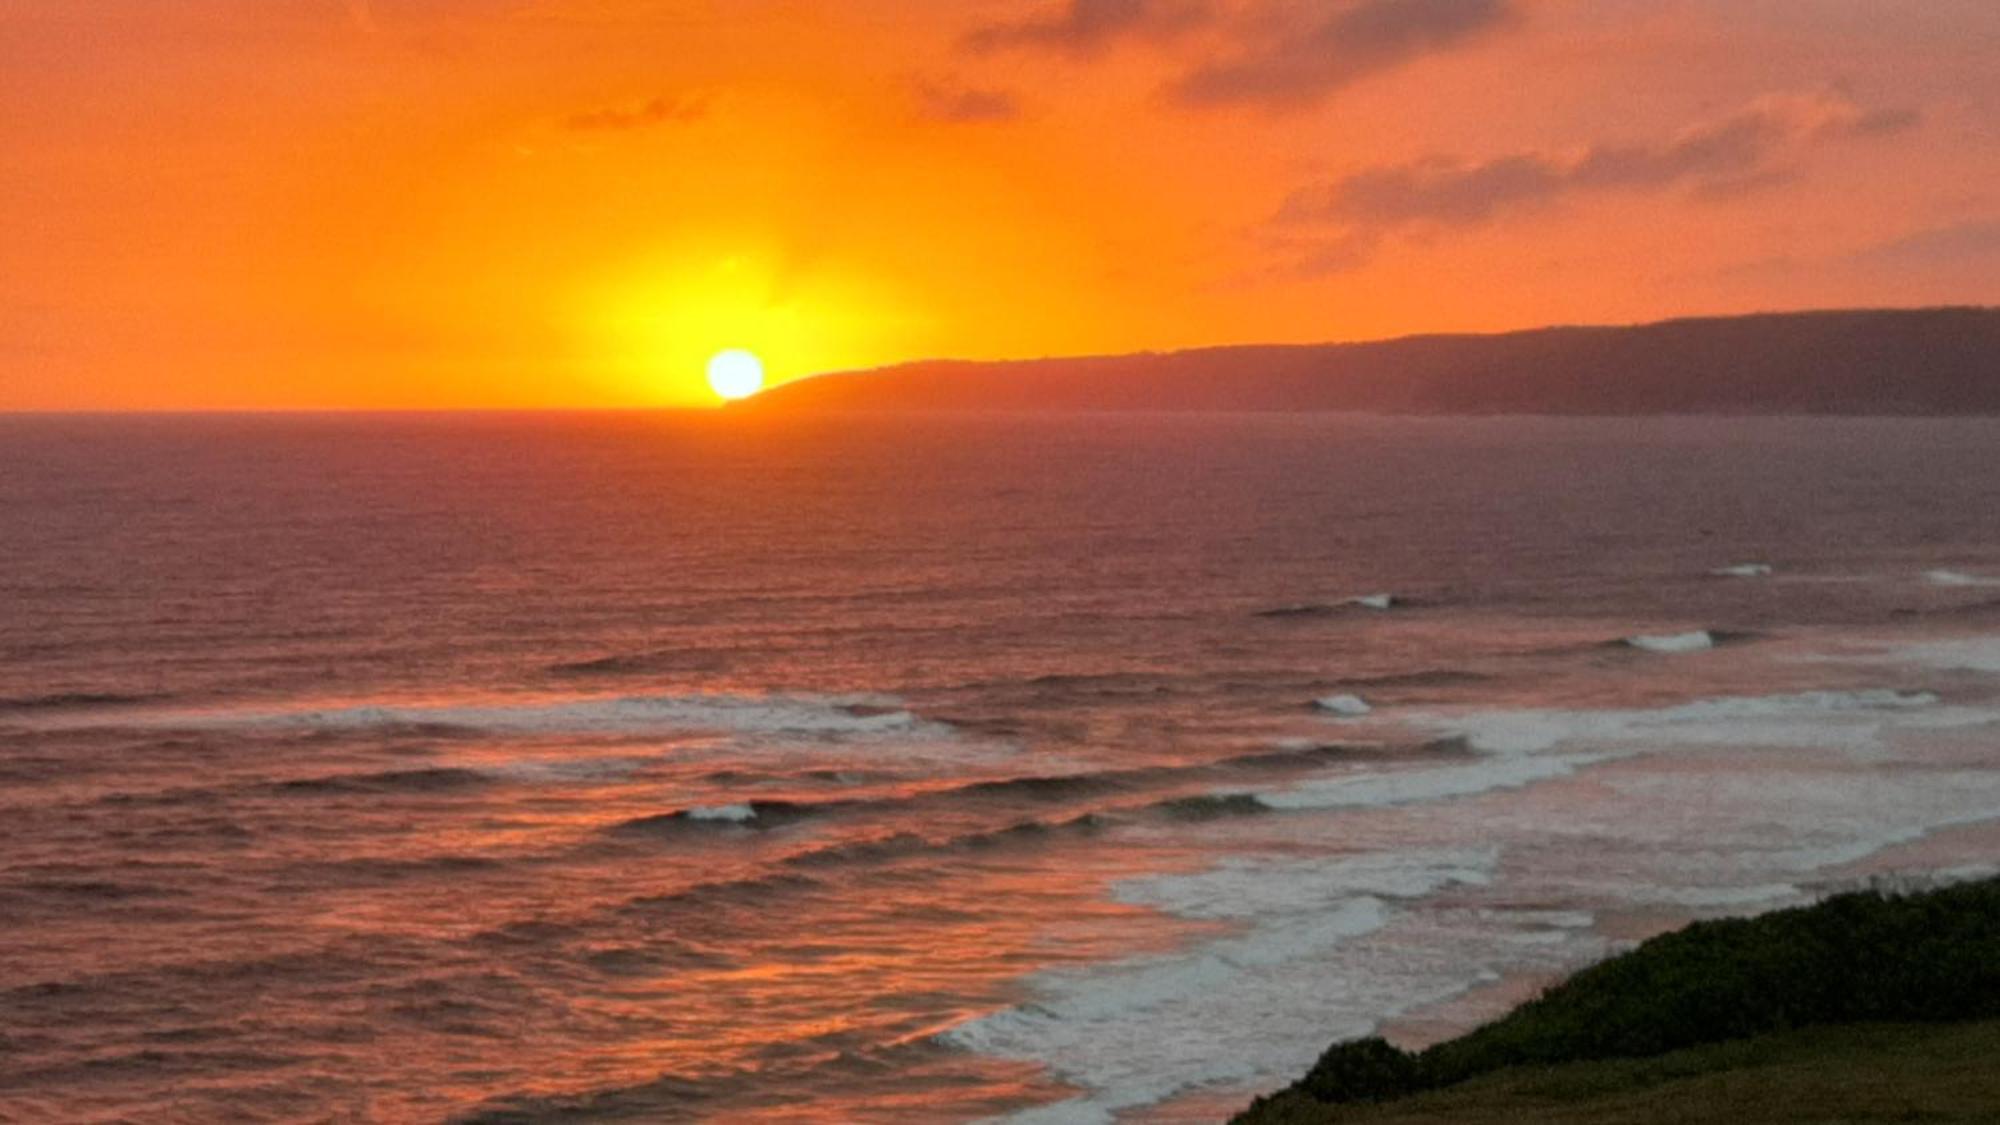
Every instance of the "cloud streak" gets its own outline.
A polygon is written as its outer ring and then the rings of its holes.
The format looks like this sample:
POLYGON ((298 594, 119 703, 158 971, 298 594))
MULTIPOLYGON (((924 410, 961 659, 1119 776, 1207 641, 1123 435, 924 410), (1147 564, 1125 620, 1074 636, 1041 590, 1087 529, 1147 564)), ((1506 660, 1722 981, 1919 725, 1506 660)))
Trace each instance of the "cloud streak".
POLYGON ((1912 269, 1968 265, 1990 265, 1996 268, 1993 276, 2000 277, 2000 217, 1970 220, 1948 226, 1928 228, 1847 255, 1847 264, 1873 268, 1912 269))
POLYGON ((1020 20, 995 22, 976 27, 963 37, 963 48, 980 54, 1012 49, 1052 50, 1075 55, 1091 55, 1124 38, 1165 38, 1207 22, 1214 15, 1209 0, 1066 0, 1060 7, 1020 20))
POLYGON ((1003 90, 952 86, 923 80, 913 83, 918 118, 930 121, 957 124, 999 123, 1018 119, 1023 112, 1018 97, 1011 92, 1003 90))
POLYGON ((1192 42, 1194 58, 1162 90, 1166 103, 1184 108, 1253 107, 1280 113, 1314 106, 1351 84, 1429 56, 1471 45, 1518 22, 1518 0, 1064 0, 1027 17, 978 25, 961 38, 961 47, 977 55, 1011 51, 1054 53, 1080 59, 1092 57, 1123 41, 1140 41, 1165 46, 1192 42))
POLYGON ((1273 110, 1290 110, 1314 105, 1355 82, 1428 56, 1472 44, 1516 22, 1515 0, 1358 0, 1332 7, 1322 2, 1297 5, 1271 4, 1265 18, 1254 22, 1261 28, 1220 59, 1197 66, 1168 87, 1169 98, 1180 105, 1198 107, 1252 105, 1273 110))
POLYGON ((563 122, 567 128, 578 131, 630 131, 668 124, 689 123, 705 117, 708 110, 706 102, 691 96, 657 96, 637 105, 601 108, 572 114, 563 122))
POLYGON ((1337 233, 1317 242, 1320 273, 1364 264, 1384 237, 1405 230, 1472 227, 1509 215, 1545 209, 1577 196, 1688 190, 1705 195, 1724 195, 1785 177, 1788 162, 1816 143, 1891 135, 1916 126, 1920 115, 1911 109, 1865 109, 1840 93, 1764 97, 1727 116, 1659 141, 1597 144, 1572 152, 1526 151, 1473 162, 1435 157, 1410 163, 1365 168, 1341 178, 1294 191, 1280 209, 1275 221, 1282 227, 1333 227, 1337 233))

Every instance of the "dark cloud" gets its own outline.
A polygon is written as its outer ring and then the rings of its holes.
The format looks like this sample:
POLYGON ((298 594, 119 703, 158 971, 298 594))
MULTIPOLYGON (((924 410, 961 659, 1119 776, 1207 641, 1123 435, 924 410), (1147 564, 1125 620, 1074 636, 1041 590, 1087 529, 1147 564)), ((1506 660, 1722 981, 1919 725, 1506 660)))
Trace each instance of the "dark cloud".
POLYGON ((1532 211, 1581 194, 1683 190, 1718 198, 1788 179, 1787 161, 1816 140, 1882 136, 1910 128, 1920 119, 1914 110, 1867 110, 1840 94, 1765 97, 1735 113, 1660 142, 1599 144, 1572 153, 1522 152, 1473 163, 1439 158, 1361 170, 1334 181, 1293 192, 1276 217, 1284 226, 1336 225, 1340 261, 1356 266, 1383 237, 1398 230, 1475 226, 1507 213, 1532 211))
POLYGON ((1021 115, 1021 106, 1016 95, 1006 90, 960 87, 940 84, 928 81, 917 81, 913 87, 919 116, 926 120, 953 123, 989 123, 1015 120, 1021 115))
POLYGON ((1308 106, 1361 79, 1435 53, 1470 43, 1514 22, 1515 0, 1362 0, 1336 5, 1319 0, 1304 4, 1268 4, 1237 47, 1225 57, 1198 67, 1169 86, 1170 99, 1187 106, 1250 104, 1277 109, 1308 106))
POLYGON ((706 102, 690 96, 659 96, 637 105, 601 108, 573 114, 564 121, 568 128, 580 131, 612 131, 642 129, 665 124, 693 122, 704 117, 708 110, 706 102))
POLYGON ((1058 7, 1024 19, 987 24, 973 29, 963 39, 964 48, 981 53, 1010 49, 1044 49, 1081 55, 1093 53, 1124 37, 1165 37, 1204 23, 1213 16, 1210 0, 1066 0, 1058 7))

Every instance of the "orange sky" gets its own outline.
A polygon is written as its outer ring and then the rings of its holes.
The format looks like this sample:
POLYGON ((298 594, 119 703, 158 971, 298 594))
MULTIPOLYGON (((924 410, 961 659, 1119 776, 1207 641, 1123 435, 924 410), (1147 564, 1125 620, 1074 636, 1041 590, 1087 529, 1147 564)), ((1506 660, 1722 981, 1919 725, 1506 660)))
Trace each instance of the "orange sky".
POLYGON ((1967 0, 0 0, 0 410, 711 405, 701 363, 725 346, 757 350, 776 379, 917 357, 1070 354, 1255 341, 1313 341, 1812 306, 2000 302, 2000 3, 1967 0))

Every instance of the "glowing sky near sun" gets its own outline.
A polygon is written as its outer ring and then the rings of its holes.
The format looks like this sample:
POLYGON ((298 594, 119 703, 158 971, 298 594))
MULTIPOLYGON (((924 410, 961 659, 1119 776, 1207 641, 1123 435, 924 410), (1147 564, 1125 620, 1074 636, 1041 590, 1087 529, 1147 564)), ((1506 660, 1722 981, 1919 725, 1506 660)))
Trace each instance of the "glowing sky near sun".
POLYGON ((2000 3, 1973 0, 646 0, 0 0, 0 409, 707 405, 706 360, 726 347, 754 350, 771 381, 910 358, 1031 356, 1259 341, 1309 341, 1792 307, 2000 302, 2000 3))

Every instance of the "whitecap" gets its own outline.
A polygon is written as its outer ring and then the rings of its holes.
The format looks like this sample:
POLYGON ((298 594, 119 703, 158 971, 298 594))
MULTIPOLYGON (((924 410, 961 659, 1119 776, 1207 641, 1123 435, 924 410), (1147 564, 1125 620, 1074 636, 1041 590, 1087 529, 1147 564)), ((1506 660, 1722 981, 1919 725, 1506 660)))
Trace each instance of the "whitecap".
POLYGON ((698 821, 728 821, 740 823, 754 819, 757 815, 755 808, 746 802, 719 806, 694 807, 687 810, 685 814, 688 819, 698 821))
POLYGON ((1924 579, 1934 585, 1950 587, 1971 587, 2000 586, 2000 578, 1991 578, 1948 569, 1934 569, 1925 573, 1924 579))
POLYGON ((1911 709, 1932 707, 1941 701, 1935 693, 1866 689, 1714 698, 1660 708, 1620 710, 1530 709, 1462 712, 1437 716, 1432 722, 1444 732, 1466 738, 1475 749, 1502 754, 1536 754, 1572 743, 1600 748, 1609 745, 1654 742, 1680 746, 1824 744, 1835 741, 1873 740, 1877 720, 1911 709))
POLYGON ((1357 717, 1364 716, 1372 712, 1373 708, 1357 694, 1338 694, 1321 698, 1315 701, 1315 707, 1324 712, 1344 717, 1357 717))
POLYGON ((1706 630, 1668 635, 1638 635, 1625 638, 1624 643, 1630 647, 1653 653, 1674 654, 1707 650, 1715 647, 1715 636, 1706 630))

